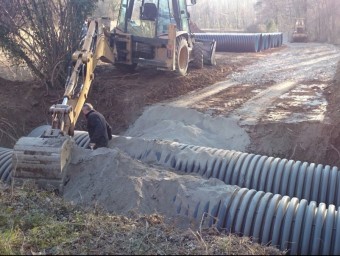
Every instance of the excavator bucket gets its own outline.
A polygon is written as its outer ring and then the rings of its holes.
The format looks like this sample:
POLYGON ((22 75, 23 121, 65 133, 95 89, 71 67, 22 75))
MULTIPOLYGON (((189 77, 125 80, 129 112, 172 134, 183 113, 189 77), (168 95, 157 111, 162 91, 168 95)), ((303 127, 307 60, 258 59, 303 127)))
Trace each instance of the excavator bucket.
POLYGON ((13 150, 12 163, 13 168, 12 173, 12 181, 16 184, 20 184, 30 179, 40 187, 47 188, 52 188, 62 193, 65 180, 67 167, 71 158, 71 152, 75 142, 68 136, 61 136, 63 137, 51 138, 23 137, 18 140, 13 150))

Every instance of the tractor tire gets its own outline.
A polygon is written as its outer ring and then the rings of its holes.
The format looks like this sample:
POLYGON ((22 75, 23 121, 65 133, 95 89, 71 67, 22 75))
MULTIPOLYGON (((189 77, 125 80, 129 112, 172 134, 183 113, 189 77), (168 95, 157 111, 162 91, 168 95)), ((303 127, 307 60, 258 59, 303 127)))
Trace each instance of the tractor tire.
POLYGON ((192 63, 194 68, 198 69, 202 69, 203 67, 203 45, 199 43, 195 43, 193 49, 193 59, 192 63))
POLYGON ((184 76, 186 76, 189 62, 189 52, 187 40, 183 37, 178 37, 176 41, 176 54, 175 59, 176 71, 179 75, 184 76))

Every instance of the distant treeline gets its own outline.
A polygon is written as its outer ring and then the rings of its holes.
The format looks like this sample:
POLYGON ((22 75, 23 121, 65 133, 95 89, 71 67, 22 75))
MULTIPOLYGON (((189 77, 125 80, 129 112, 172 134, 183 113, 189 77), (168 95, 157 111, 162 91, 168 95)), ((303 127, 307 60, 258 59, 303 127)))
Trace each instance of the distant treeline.
POLYGON ((295 18, 306 18, 306 28, 311 41, 335 43, 340 43, 340 0, 244 0, 240 0, 236 1, 232 0, 200 0, 196 6, 190 8, 192 20, 196 23, 199 28, 208 29, 213 29, 225 32, 231 31, 254 32, 285 32, 289 37, 294 30, 295 18))
MULTIPOLYGON (((192 21, 201 29, 217 32, 219 31, 226 32, 240 31, 241 32, 257 32, 261 33, 270 32, 284 32, 289 38, 294 30, 295 18, 306 18, 306 26, 310 41, 336 43, 340 43, 340 0, 236 0, 198 0, 195 6, 189 6, 192 21)), ((117 19, 119 7, 121 0, 103 0, 98 2, 98 7, 93 16, 107 16, 113 19, 117 19)), ((190 0, 186 1, 190 5, 190 0)))

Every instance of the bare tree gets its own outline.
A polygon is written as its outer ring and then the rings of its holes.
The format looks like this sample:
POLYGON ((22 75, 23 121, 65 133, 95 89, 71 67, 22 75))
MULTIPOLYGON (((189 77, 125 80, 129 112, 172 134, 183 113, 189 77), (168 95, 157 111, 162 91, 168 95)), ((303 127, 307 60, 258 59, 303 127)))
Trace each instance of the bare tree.
POLYGON ((117 19, 119 9, 121 1, 122 0, 102 0, 102 1, 98 3, 98 6, 94 13, 94 16, 99 17, 108 17, 112 19, 117 19))
POLYGON ((25 62, 30 69, 34 74, 38 78, 48 87, 54 84, 65 70, 68 65, 67 60, 79 44, 81 37, 81 29, 85 20, 93 11, 96 6, 96 0, 51 0, 47 1, 43 0, 0 0, 0 45, 5 52, 18 61, 25 62))
POLYGON ((222 0, 213 0, 205 1, 197 1, 198 3, 190 9, 192 20, 195 23, 201 28, 215 29, 217 30, 224 31, 243 30, 248 26, 254 22, 255 18, 254 6, 255 0, 222 0))
POLYGON ((340 7, 338 1, 334 0, 322 0, 316 1, 309 0, 312 2, 309 6, 310 19, 309 22, 309 28, 315 40, 325 42, 335 42, 339 40, 339 36, 340 20, 339 21, 340 13, 340 7))

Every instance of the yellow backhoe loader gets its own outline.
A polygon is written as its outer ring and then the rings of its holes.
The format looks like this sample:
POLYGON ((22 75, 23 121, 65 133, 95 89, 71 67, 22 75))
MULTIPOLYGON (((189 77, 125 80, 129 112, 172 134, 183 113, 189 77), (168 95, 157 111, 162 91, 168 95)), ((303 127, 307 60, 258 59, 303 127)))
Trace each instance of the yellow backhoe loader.
POLYGON ((294 31, 292 35, 292 42, 307 42, 308 40, 308 36, 306 31, 305 20, 304 18, 297 18, 295 22, 295 26, 294 31))
MULTIPOLYGON (((62 192, 65 180, 66 170, 72 155, 74 129, 82 107, 88 96, 89 90, 94 77, 94 71, 99 60, 107 63, 111 63, 118 68, 127 69, 134 69, 138 65, 145 65, 165 70, 173 71, 179 75, 186 75, 190 61, 195 68, 202 68, 204 64, 215 65, 215 56, 216 42, 199 41, 195 39, 189 28, 189 15, 186 0, 122 0, 116 27, 110 31, 108 19, 90 19, 87 25, 86 32, 81 49, 72 55, 73 69, 66 81, 66 88, 62 103, 51 106, 49 110, 51 117, 51 127, 44 132, 39 138, 29 137, 23 137, 18 140, 13 151, 13 160, 12 181, 17 184, 27 180, 32 180, 43 187, 52 186, 62 192)), ((191 5, 195 4, 197 0, 191 0, 191 5)))

